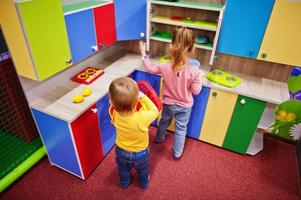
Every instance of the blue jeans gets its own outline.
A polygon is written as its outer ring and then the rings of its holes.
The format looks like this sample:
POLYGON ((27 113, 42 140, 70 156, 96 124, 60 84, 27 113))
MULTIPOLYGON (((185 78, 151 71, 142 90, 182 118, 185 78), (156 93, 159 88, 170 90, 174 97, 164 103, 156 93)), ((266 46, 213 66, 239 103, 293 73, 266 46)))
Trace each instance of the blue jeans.
POLYGON ((173 152, 175 157, 179 157, 182 155, 184 147, 188 121, 189 121, 191 110, 191 106, 190 108, 186 108, 176 105, 170 105, 164 104, 162 114, 156 136, 156 142, 163 142, 165 139, 165 132, 171 122, 173 117, 175 117, 175 138, 173 148, 173 152))
POLYGON ((139 152, 131 152, 124 150, 120 148, 116 145, 116 162, 118 167, 119 173, 120 184, 122 188, 127 188, 131 183, 131 172, 132 168, 136 169, 138 174, 139 183, 141 188, 146 188, 148 187, 149 167, 149 148, 139 152))

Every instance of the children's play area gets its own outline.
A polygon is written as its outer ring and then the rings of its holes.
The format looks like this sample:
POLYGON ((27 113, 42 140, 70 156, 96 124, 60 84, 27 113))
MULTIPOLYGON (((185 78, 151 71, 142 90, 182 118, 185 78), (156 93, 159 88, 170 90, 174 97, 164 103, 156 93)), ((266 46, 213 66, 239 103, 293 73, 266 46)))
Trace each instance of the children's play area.
MULTIPOLYGON (((0 0, 0 199, 205 199, 301 199, 301 0, 0 0), (171 87, 160 73, 152 74, 143 66, 146 58, 155 66, 174 66, 175 61, 168 50, 175 42, 175 30, 182 27, 193 31, 194 50, 184 64, 193 68, 200 68, 201 92, 193 95, 193 103, 186 128, 185 147, 179 160, 172 155, 179 125, 176 114, 169 122, 164 142, 157 144, 155 140, 162 114, 149 126, 149 185, 146 190, 139 187, 136 170, 131 170, 132 184, 126 189, 120 187, 116 158, 118 134, 111 120, 109 87, 112 81, 121 77, 129 77, 138 83, 140 90, 158 106, 165 107, 166 90, 171 87), (147 55, 141 54, 141 40, 145 45, 147 55)), ((145 109, 145 105, 138 103, 139 109, 145 109)))

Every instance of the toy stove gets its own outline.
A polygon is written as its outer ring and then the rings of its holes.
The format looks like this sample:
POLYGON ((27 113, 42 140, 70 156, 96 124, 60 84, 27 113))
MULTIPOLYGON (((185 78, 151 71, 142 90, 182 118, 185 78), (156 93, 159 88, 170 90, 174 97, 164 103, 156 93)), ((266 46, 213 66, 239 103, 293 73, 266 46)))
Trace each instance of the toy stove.
POLYGON ((241 80, 240 78, 230 74, 221 70, 216 69, 208 73, 206 77, 211 81, 212 81, 218 84, 226 87, 233 88, 240 84, 241 80))
POLYGON ((73 77, 70 79, 72 80, 79 83, 88 85, 92 83, 98 78, 104 74, 104 71, 101 70, 93 67, 88 67, 84 69, 84 70, 77 74, 73 77))

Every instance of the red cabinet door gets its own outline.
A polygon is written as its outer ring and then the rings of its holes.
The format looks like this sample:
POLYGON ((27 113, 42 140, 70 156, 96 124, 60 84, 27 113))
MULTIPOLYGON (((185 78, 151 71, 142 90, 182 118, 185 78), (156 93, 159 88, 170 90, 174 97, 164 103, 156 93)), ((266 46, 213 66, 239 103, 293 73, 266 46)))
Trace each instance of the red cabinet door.
POLYGON ((107 47, 116 42, 116 38, 115 19, 114 4, 112 3, 107 5, 99 7, 93 9, 94 17, 94 21, 95 25, 97 42, 98 46, 98 49, 101 50, 106 47, 107 47))
POLYGON ((101 145, 100 130, 98 122, 98 118, 96 105, 90 106, 90 108, 71 123, 71 126, 75 142, 81 165, 83 172, 83 176, 86 178, 99 163, 103 159, 103 154, 101 145))

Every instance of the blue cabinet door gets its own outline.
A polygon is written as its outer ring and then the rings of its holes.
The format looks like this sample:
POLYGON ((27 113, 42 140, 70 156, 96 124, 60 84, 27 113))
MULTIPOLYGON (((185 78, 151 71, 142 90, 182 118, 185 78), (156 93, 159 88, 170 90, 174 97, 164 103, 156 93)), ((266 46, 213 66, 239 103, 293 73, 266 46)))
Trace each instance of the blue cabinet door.
POLYGON ((80 169, 79 162, 76 155, 74 143, 73 143, 68 123, 56 118, 41 112, 34 109, 31 110, 33 114, 37 125, 38 126, 40 135, 42 139, 47 150, 50 162, 72 173, 82 177, 80 169))
POLYGON ((256 58, 258 54, 259 50, 273 7, 275 0, 240 0, 227 0, 226 7, 225 11, 218 43, 217 52, 251 58, 256 58))
POLYGON ((91 10, 87 10, 76 13, 70 14, 65 16, 65 21, 67 29, 69 42, 70 45, 73 62, 73 63, 78 62, 83 59, 95 53, 95 51, 92 47, 96 45, 96 39, 95 32, 93 15, 93 11, 90 9, 91 10))
MULTIPOLYGON (((144 80, 148 82, 152 87, 159 97, 160 94, 161 78, 161 76, 152 74, 146 72, 140 71, 136 71, 132 74, 132 78, 137 82, 144 80)), ((151 124, 153 125, 157 125, 157 120, 156 120, 151 124)))
POLYGON ((102 142, 103 154, 106 155, 114 145, 115 144, 116 136, 116 130, 114 126, 112 125, 111 120, 109 113, 109 109, 110 105, 109 100, 109 96, 107 95, 103 97, 97 102, 98 114, 98 116, 100 128, 102 142))
POLYGON ((115 8, 116 25, 117 41, 130 40, 134 40, 141 39, 145 38, 146 32, 146 16, 147 0, 114 0, 115 8), (144 36, 140 35, 144 33, 144 36))
POLYGON ((194 95, 194 105, 193 105, 189 121, 187 125, 187 136, 197 139, 199 139, 202 126, 206 108, 208 99, 210 92, 210 88, 206 87, 203 87, 199 95, 194 95))

